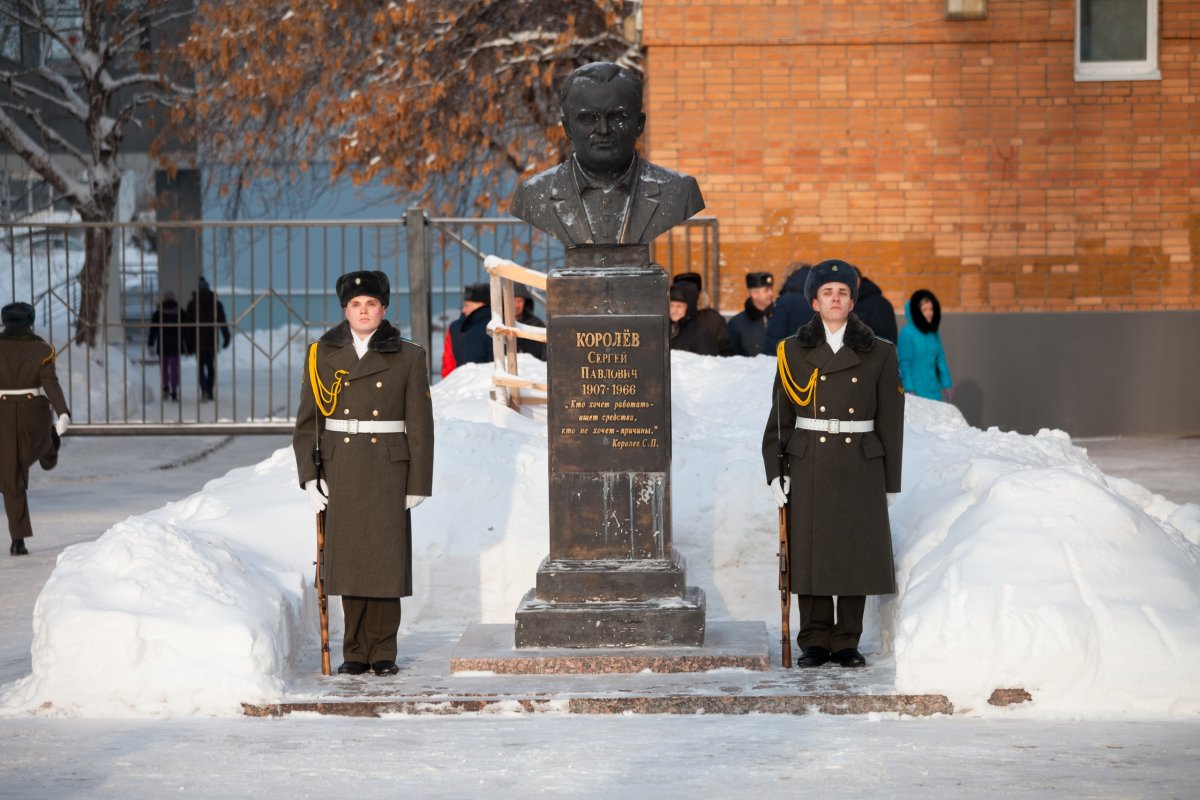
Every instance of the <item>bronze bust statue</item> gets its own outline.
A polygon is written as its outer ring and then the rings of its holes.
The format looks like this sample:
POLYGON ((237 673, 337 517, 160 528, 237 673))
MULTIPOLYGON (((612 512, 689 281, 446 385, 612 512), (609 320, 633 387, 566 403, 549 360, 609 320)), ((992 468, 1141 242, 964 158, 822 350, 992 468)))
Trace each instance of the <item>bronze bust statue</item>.
POLYGON ((646 243, 705 208, 697 180, 639 158, 634 146, 645 125, 642 82, 638 74, 610 62, 594 62, 575 69, 564 83, 562 91, 562 125, 575 150, 568 160, 520 183, 512 196, 510 213, 562 241, 567 246, 646 243))

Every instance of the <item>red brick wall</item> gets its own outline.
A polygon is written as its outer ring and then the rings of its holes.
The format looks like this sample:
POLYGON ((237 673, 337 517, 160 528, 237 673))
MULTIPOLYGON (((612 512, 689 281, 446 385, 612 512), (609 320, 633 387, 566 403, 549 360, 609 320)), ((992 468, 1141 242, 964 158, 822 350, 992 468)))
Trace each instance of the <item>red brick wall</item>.
POLYGON ((1074 5, 1070 0, 991 0, 986 21, 945 21, 943 0, 644 0, 649 158, 699 178, 709 209, 720 221, 723 309, 740 306, 746 271, 769 269, 781 279, 791 261, 846 257, 877 282, 897 307, 917 288, 930 288, 951 311, 1200 309, 1200 2, 1160 0, 1160 81, 1073 81, 1074 5))

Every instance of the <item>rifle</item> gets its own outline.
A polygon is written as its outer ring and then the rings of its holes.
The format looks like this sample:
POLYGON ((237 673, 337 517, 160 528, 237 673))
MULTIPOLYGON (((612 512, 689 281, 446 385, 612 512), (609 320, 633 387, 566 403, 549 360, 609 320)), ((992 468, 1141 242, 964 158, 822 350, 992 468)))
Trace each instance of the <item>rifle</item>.
POLYGON ((788 510, 786 505, 779 509, 780 517, 779 572, 779 586, 781 598, 781 655, 782 667, 791 668, 792 662, 790 628, 790 600, 788 550, 789 534, 788 510))
MULTIPOLYGON (((316 573, 315 583, 317 594, 321 641, 321 667, 323 676, 331 676, 331 663, 329 637, 328 598, 326 594, 323 576, 325 537, 325 510, 316 513, 317 548, 316 573)), ((316 468, 317 490, 321 489, 323 466, 320 448, 320 432, 318 426, 316 443, 314 451, 314 460, 316 468)), ((313 423, 318 424, 316 418, 313 423)))
MULTIPOLYGON (((783 668, 791 668, 792 662, 790 628, 790 583, 788 550, 789 546, 790 526, 787 504, 779 507, 779 550, 778 554, 779 570, 779 584, 782 620, 781 659, 783 668)), ((786 457, 781 446, 779 453, 780 477, 787 475, 786 457)))

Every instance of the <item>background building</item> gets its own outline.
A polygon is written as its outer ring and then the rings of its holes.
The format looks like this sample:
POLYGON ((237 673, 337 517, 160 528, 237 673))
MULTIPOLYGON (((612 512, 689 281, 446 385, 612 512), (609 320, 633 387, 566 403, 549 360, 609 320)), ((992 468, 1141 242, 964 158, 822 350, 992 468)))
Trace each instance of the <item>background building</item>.
POLYGON ((722 308, 739 303, 744 272, 766 268, 781 276, 792 261, 848 258, 880 285, 898 311, 914 289, 930 288, 944 303, 943 336, 959 388, 957 402, 973 423, 1031 431, 1051 425, 1076 434, 1200 433, 1200 370, 1200 58, 1200 6, 1190 0, 1115 3, 1108 0, 909 0, 775 3, 765 0, 644 0, 643 21, 648 70, 649 156, 699 177, 710 212, 721 220, 722 308))

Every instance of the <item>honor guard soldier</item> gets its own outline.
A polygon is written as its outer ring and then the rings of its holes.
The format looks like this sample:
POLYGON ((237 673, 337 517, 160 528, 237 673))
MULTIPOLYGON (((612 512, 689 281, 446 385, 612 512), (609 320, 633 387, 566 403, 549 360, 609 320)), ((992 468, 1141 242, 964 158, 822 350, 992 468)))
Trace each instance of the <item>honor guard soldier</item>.
POLYGON ((327 594, 341 596, 345 621, 342 663, 337 673, 357 675, 373 670, 377 676, 398 673, 396 636, 401 617, 400 598, 412 595, 412 538, 410 510, 432 493, 434 434, 425 350, 406 339, 384 317, 390 294, 388 277, 380 271, 358 271, 339 276, 335 288, 346 318, 309 347, 293 443, 300 482, 318 514, 325 512, 322 576, 327 594))
POLYGON ((0 309, 3 331, 0 335, 0 480, 11 540, 10 555, 16 556, 28 554, 24 539, 33 536, 26 493, 30 466, 38 461, 44 469, 52 469, 57 463, 58 437, 66 432, 69 422, 69 412, 56 373, 54 348, 32 331, 36 312, 29 303, 15 302, 0 309), (52 421, 51 408, 59 415, 57 421, 52 421))
POLYGON ((766 475, 779 506, 787 505, 789 589, 798 596, 801 628, 796 640, 803 651, 797 663, 803 667, 819 666, 831 660, 846 668, 866 665, 858 647, 867 596, 895 592, 894 569, 888 507, 901 486, 904 401, 895 346, 875 335, 853 312, 859 286, 855 268, 843 260, 826 260, 811 268, 804 290, 816 316, 777 346, 778 369, 762 444, 766 475))

